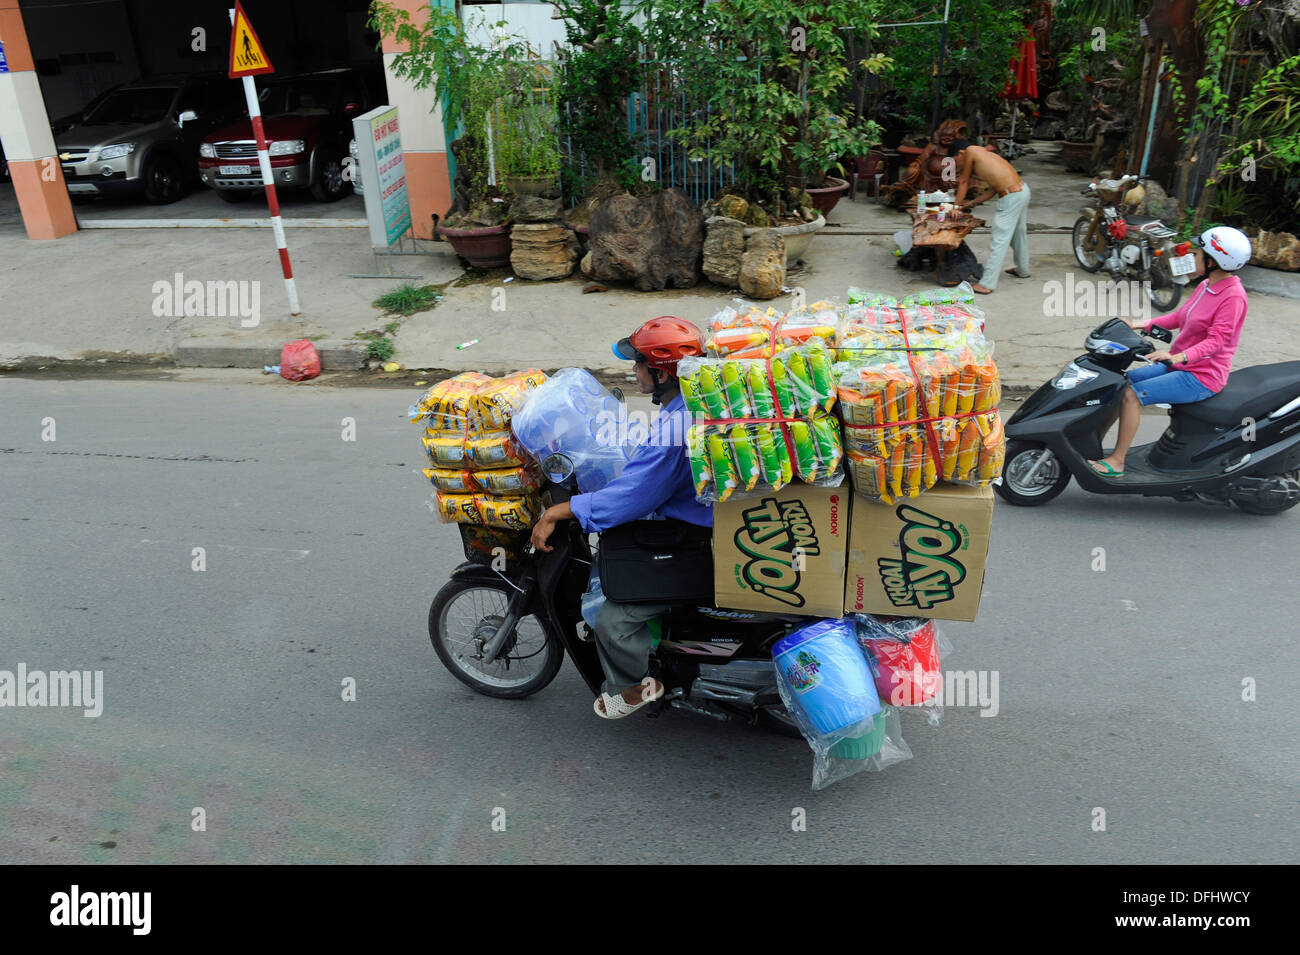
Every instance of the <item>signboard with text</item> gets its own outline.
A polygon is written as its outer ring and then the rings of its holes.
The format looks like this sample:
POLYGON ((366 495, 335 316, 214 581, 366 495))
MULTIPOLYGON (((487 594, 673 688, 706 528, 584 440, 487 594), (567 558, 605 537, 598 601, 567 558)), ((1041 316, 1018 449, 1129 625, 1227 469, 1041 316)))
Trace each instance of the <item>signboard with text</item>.
POLYGON ((412 223, 404 165, 397 106, 381 106, 352 120, 359 153, 361 187, 363 192, 372 247, 388 247, 410 230, 412 223))

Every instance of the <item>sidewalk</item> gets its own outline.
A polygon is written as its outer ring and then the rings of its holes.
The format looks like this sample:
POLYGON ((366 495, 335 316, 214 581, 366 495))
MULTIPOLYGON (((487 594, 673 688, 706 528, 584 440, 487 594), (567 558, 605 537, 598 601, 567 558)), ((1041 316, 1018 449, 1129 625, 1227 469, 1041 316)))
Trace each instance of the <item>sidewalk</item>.
MULTIPOLYGON (((348 278, 373 271, 366 230, 359 228, 287 228, 288 240, 304 314, 292 321, 269 230, 241 228, 197 229, 87 230, 57 242, 30 242, 15 217, 0 215, 0 367, 35 366, 42 359, 170 359, 182 365, 257 367, 275 362, 284 341, 307 337, 318 343, 327 368, 357 367, 365 349, 353 335, 387 323, 371 302, 403 281, 348 278), (185 280, 260 283, 260 317, 256 327, 241 327, 240 317, 156 316, 155 282, 174 283, 178 272, 185 280)), ((645 294, 623 286, 584 296, 582 276, 545 283, 509 281, 505 271, 479 281, 450 286, 438 307, 404 320, 395 336, 397 360, 409 368, 478 369, 494 374, 534 364, 548 370, 574 364, 605 372, 627 371, 610 353, 609 344, 652 316, 672 314, 700 323, 738 294, 703 283, 692 289, 645 294), (459 351, 456 346, 473 338, 479 343, 459 351)), ((1077 216, 1081 178, 1047 161, 1052 144, 1034 143, 1039 152, 1016 162, 1034 192, 1030 210, 1031 280, 1003 276, 995 295, 980 298, 1004 380, 1010 386, 1037 386, 1082 351, 1082 340, 1105 316, 1047 314, 1063 283, 1092 279, 1075 265, 1066 231, 1077 216)), ((897 268, 892 232, 908 227, 911 220, 868 199, 863 189, 854 203, 843 198, 810 248, 806 267, 788 275, 787 286, 804 288, 807 301, 842 296, 850 284, 900 295, 934 285, 932 276, 897 268)), ((1300 359, 1300 340, 1294 335, 1296 300, 1252 291, 1249 320, 1235 365, 1300 359)), ((429 254, 394 258, 394 270, 421 274, 418 284, 455 282, 463 273, 446 243, 422 243, 429 254)), ((968 241, 982 261, 989 249, 985 230, 968 241)), ((994 207, 988 202, 976 210, 990 220, 994 207)), ((769 304, 788 308, 787 295, 769 304)))

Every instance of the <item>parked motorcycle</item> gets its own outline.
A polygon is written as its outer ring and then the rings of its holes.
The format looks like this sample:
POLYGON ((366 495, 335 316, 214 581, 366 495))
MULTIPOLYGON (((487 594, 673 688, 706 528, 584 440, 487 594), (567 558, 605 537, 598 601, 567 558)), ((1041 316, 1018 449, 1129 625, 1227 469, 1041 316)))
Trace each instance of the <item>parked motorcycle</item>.
MULTIPOLYGON (((1132 448, 1127 455, 1122 479, 1103 476, 1087 462, 1103 458, 1102 436, 1117 417, 1127 381, 1123 371, 1156 347, 1118 317, 1099 326, 1085 339, 1086 354, 1072 361, 1060 373, 1030 396, 1005 425, 1007 448, 998 494, 1012 505, 1041 506, 1061 493, 1072 475, 1084 490, 1102 494, 1138 494, 1227 506, 1233 504, 1250 514, 1275 515, 1300 503, 1300 361, 1255 366, 1231 373, 1223 390, 1200 402, 1172 405, 1170 424, 1157 442, 1132 448)), ((1150 334, 1166 344, 1174 337, 1168 330, 1153 325, 1150 334)))
POLYGON ((1080 193, 1094 199, 1094 204, 1083 208, 1073 228, 1072 245, 1078 264, 1091 274, 1103 269, 1117 281, 1139 281, 1153 306, 1163 312, 1176 307, 1195 269, 1195 259, 1189 242, 1173 243, 1178 234, 1157 218, 1136 214, 1125 202, 1126 193, 1141 183, 1140 177, 1129 175, 1117 180, 1107 179, 1089 183, 1080 193))
MULTIPOLYGON (((456 568, 432 601, 428 621, 430 639, 442 663, 455 677, 475 691, 496 698, 521 699, 544 689, 556 676, 567 653, 593 694, 598 695, 604 678, 592 632, 581 617, 581 599, 587 587, 593 556, 587 537, 575 520, 561 523, 550 540, 551 551, 531 551, 528 531, 515 533, 508 559, 484 563, 466 546, 467 561, 456 568)), ((678 606, 659 621, 662 637, 650 658, 650 673, 666 687, 665 697, 645 709, 656 714, 669 706, 721 720, 742 719, 796 737, 800 732, 779 698, 771 645, 812 618, 801 616, 722 610, 709 607, 678 606)), ((569 460, 555 454, 542 463, 552 503, 566 502, 577 490, 569 460)))

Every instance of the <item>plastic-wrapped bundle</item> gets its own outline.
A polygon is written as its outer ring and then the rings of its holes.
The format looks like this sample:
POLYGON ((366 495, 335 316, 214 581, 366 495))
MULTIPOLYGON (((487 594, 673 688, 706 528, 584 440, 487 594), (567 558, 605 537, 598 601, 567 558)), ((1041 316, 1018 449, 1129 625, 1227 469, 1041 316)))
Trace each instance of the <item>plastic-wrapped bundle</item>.
POLYGON ((787 709, 814 752, 813 789, 819 789, 855 773, 869 769, 881 769, 911 755, 903 742, 896 715, 882 705, 868 662, 856 639, 856 628, 852 619, 822 620, 794 631, 772 647, 778 690, 787 709))
POLYGON ((864 352, 858 359, 833 366, 838 379, 839 413, 845 425, 845 465, 859 495, 887 503, 901 497, 914 497, 940 481, 984 485, 999 475, 1006 442, 996 409, 1000 396, 1000 383, 990 344, 981 335, 954 329, 942 335, 917 336, 913 341, 923 343, 909 353, 893 351, 864 352))
POLYGON ((917 305, 941 305, 965 303, 973 303, 975 299, 975 293, 971 285, 967 282, 963 282, 954 287, 938 287, 909 294, 902 299, 899 304, 905 307, 917 305))
POLYGON ((469 428, 470 405, 477 390, 493 380, 490 376, 477 372, 466 372, 437 383, 424 392, 408 410, 408 416, 412 421, 423 422, 429 431, 464 432, 469 428))
POLYGON ((769 360, 729 358, 724 359, 689 357, 682 359, 678 367, 681 391, 688 410, 694 419, 758 418, 807 416, 831 410, 836 402, 836 388, 831 369, 831 351, 820 338, 813 338, 805 345, 781 350, 769 360))
POLYGON ((770 422, 693 425, 687 432, 687 451, 698 500, 709 502, 724 502, 738 491, 779 490, 796 478, 805 483, 829 486, 841 484, 843 451, 839 423, 833 416, 822 413, 807 419, 795 419, 783 424, 770 422), (789 431, 789 446, 783 428, 789 431))
POLYGON ((436 494, 436 511, 443 522, 485 526, 520 531, 530 529, 540 516, 541 510, 540 501, 536 495, 512 497, 493 497, 485 494, 467 493, 454 493, 438 490, 436 494))
POLYGON ((529 392, 545 383, 547 376, 539 370, 533 369, 497 379, 492 379, 478 388, 471 397, 469 408, 470 427, 475 430, 484 431, 508 430, 514 410, 523 404, 529 392))
POLYGON ((847 295, 847 300, 850 305, 859 304, 870 306, 893 308, 899 304, 898 299, 894 296, 850 286, 847 295))
POLYGON ((619 401, 586 370, 568 367, 558 372, 544 384, 529 393, 526 401, 513 413, 512 430, 518 445, 539 461, 553 453, 564 454, 572 461, 579 490, 585 493, 601 489, 618 476, 627 460, 633 443, 626 424, 626 414, 619 401))
POLYGON ((764 308, 736 299, 733 304, 716 313, 709 321, 705 345, 709 355, 716 358, 765 359, 791 347, 810 344, 817 340, 828 346, 833 339, 838 317, 838 307, 831 301, 820 301, 782 315, 770 307, 764 308))

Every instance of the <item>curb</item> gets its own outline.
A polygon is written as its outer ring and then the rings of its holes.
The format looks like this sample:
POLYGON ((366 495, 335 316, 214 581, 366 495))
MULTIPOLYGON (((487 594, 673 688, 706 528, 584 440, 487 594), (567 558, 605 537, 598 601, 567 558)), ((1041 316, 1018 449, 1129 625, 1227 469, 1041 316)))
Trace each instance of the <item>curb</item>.
MULTIPOLYGON (((258 345, 254 344, 234 345, 223 339, 191 339, 178 344, 173 350, 172 357, 178 367, 216 367, 261 369, 265 366, 279 364, 282 345, 258 345)), ((366 344, 336 340, 313 341, 320 358, 323 370, 356 370, 361 368, 365 360, 366 344)))
POLYGON ((1245 288, 1251 291, 1296 299, 1300 299, 1300 272, 1288 272, 1245 265, 1238 273, 1245 288))

